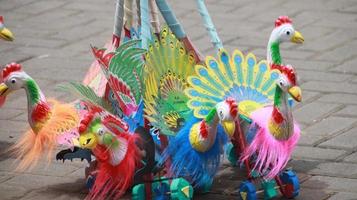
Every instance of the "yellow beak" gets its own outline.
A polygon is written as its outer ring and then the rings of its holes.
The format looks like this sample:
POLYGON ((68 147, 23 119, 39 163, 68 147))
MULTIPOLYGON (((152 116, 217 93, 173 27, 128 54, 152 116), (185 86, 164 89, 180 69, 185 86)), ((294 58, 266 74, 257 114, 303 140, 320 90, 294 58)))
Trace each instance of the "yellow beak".
POLYGON ((13 41, 14 39, 14 37, 12 33, 9 29, 5 28, 3 28, 0 32, 0 38, 1 38, 7 41, 13 41))
POLYGON ((222 124, 223 127, 225 132, 226 132, 226 135, 227 133, 229 137, 233 137, 235 130, 235 122, 233 121, 223 121, 222 124))
POLYGON ((304 42, 304 38, 300 32, 296 31, 295 32, 292 38, 291 37, 291 42, 299 44, 302 44, 304 42))
POLYGON ((298 102, 301 102, 302 98, 301 91, 300 87, 296 86, 293 87, 288 90, 289 93, 293 98, 295 100, 298 102))
POLYGON ((97 145, 97 141, 96 136, 92 133, 85 133, 87 134, 80 135, 79 139, 79 143, 82 148, 92 149, 97 145))
POLYGON ((0 97, 5 96, 10 92, 8 91, 10 91, 8 87, 5 83, 1 83, 0 86, 0 97))

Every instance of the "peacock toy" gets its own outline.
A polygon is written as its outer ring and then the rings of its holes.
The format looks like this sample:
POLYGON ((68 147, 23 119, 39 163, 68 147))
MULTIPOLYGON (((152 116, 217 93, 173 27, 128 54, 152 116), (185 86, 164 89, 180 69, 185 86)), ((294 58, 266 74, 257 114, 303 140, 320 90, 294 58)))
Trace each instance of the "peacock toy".
POLYGON ((91 149, 97 160, 96 173, 96 177, 93 185, 86 199, 102 199, 111 198, 116 199, 120 198, 133 183, 135 171, 138 167, 142 155, 140 149, 136 146, 140 141, 138 135, 128 133, 128 126, 123 120, 108 113, 99 108, 93 108, 81 121, 79 127, 80 136, 79 139, 79 143, 81 147, 91 149))
POLYGON ((236 106, 229 101, 225 101, 219 104, 215 107, 211 107, 211 112, 206 114, 205 119, 198 119, 194 117, 192 109, 188 107, 187 103, 189 99, 184 91, 191 85, 187 81, 186 77, 195 74, 194 67, 196 63, 192 52, 186 50, 184 46, 167 27, 164 27, 160 34, 160 38, 157 38, 150 43, 149 50, 145 57, 146 61, 145 68, 148 72, 145 81, 145 92, 144 96, 145 108, 145 116, 154 131, 160 133, 160 142, 164 142, 167 135, 168 143, 162 155, 161 163, 166 162, 169 169, 169 174, 174 177, 184 177, 192 183, 197 188, 202 188, 207 187, 212 183, 212 179, 219 166, 222 147, 226 140, 223 128, 227 128, 233 134, 232 123, 233 120, 228 120, 236 117, 237 113, 236 106))
MULTIPOLYGON (((268 43, 267 61, 257 62, 255 56, 251 53, 245 56, 239 50, 235 50, 231 56, 224 50, 208 14, 207 10, 202 0, 198 0, 202 17, 207 17, 205 24, 212 38, 213 43, 218 51, 218 60, 210 56, 206 57, 206 66, 196 65, 197 75, 188 77, 191 87, 185 90, 190 99, 189 104, 197 118, 203 118, 217 102, 230 98, 237 102, 239 110, 239 121, 236 121, 235 132, 228 152, 230 157, 240 157, 240 163, 244 163, 247 169, 249 180, 261 177, 265 198, 270 199, 277 195, 275 188, 277 183, 283 195, 290 198, 299 194, 299 184, 296 174, 290 170, 283 171, 300 136, 299 126, 294 122, 289 101, 291 97, 296 101, 301 101, 301 91, 299 87, 295 70, 290 66, 282 64, 279 47, 282 42, 302 43, 304 40, 301 34, 294 29, 291 19, 286 16, 279 17, 276 21, 268 43)), ((254 185, 250 180, 242 183, 239 193, 242 199, 256 199, 256 190, 254 185)))
POLYGON ((11 149, 13 153, 20 162, 17 168, 19 170, 23 170, 30 169, 35 166, 41 157, 47 152, 47 157, 50 162, 52 156, 52 152, 57 145, 59 137, 64 134, 67 134, 75 130, 79 122, 79 114, 74 105, 61 103, 54 99, 47 100, 34 79, 25 72, 20 64, 14 63, 10 63, 2 70, 2 74, 4 82, 0 84, 0 96, 4 98, 9 94, 17 90, 24 89, 26 92, 28 104, 28 121, 31 128, 29 129, 11 149))

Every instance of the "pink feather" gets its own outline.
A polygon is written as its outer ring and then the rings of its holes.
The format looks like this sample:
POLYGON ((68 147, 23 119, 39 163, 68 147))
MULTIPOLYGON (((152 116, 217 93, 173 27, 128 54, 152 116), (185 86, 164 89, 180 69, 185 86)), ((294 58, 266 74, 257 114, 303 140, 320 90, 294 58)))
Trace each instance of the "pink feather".
POLYGON ((288 162, 291 156, 292 152, 298 141, 300 137, 300 129, 297 123, 294 122, 294 133, 289 139, 285 140, 276 140, 273 136, 269 131, 268 124, 272 111, 273 107, 269 106, 258 110, 251 114, 251 118, 253 121, 252 126, 258 125, 258 129, 256 134, 253 140, 248 147, 244 152, 242 156, 242 161, 249 159, 254 155, 256 155, 255 163, 253 169, 263 174, 266 179, 272 179, 281 172, 288 162))

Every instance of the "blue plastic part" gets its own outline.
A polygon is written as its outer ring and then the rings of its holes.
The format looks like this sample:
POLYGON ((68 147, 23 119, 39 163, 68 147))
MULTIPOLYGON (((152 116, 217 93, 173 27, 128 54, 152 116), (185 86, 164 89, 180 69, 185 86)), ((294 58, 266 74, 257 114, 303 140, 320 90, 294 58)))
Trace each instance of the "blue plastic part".
POLYGON ((272 199, 278 195, 278 193, 276 189, 275 188, 276 184, 275 180, 263 180, 261 184, 264 191, 264 200, 268 200, 272 199))
POLYGON ((280 178, 282 182, 283 185, 285 185, 285 195, 283 195, 287 198, 293 198, 299 195, 300 187, 300 185, 298 177, 292 170, 286 170, 280 174, 280 178))
POLYGON ((153 190, 152 188, 154 195, 154 199, 157 200, 169 200, 170 198, 170 184, 169 186, 168 182, 155 182, 157 183, 153 184, 153 190))
POLYGON ((184 32, 183 28, 179 22, 178 21, 175 15, 172 11, 166 0, 156 0, 157 7, 158 7, 161 13, 167 24, 171 30, 175 35, 178 39, 182 39, 186 37, 186 33, 184 32))
POLYGON ((232 166, 237 166, 237 164, 239 156, 236 155, 236 150, 235 152, 234 145, 231 143, 230 143, 225 146, 225 153, 229 162, 230 162, 232 166))
POLYGON ((96 177, 94 176, 96 175, 89 175, 86 180, 86 188, 89 190, 91 190, 95 182, 96 177))
POLYGON ((248 181, 243 181, 245 182, 242 182, 239 188, 239 196, 241 200, 256 200, 257 198, 256 190, 255 186, 252 182, 248 181))

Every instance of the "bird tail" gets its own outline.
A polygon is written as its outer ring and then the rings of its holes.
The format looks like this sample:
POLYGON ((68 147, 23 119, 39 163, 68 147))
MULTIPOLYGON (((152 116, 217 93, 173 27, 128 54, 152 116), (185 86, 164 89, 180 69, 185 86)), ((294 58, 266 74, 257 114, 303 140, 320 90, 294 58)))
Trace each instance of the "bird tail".
POLYGON ((57 135, 69 130, 74 127, 76 127, 79 121, 79 117, 77 112, 74 107, 68 104, 61 104, 54 100, 49 101, 52 106, 50 119, 44 124, 40 131, 36 133, 31 129, 26 132, 19 140, 16 144, 9 148, 9 152, 16 157, 19 162, 18 166, 16 167, 15 171, 21 171, 30 170, 37 165, 43 154, 46 154, 48 163, 50 163, 52 159, 52 151, 56 148, 57 144, 57 135))

